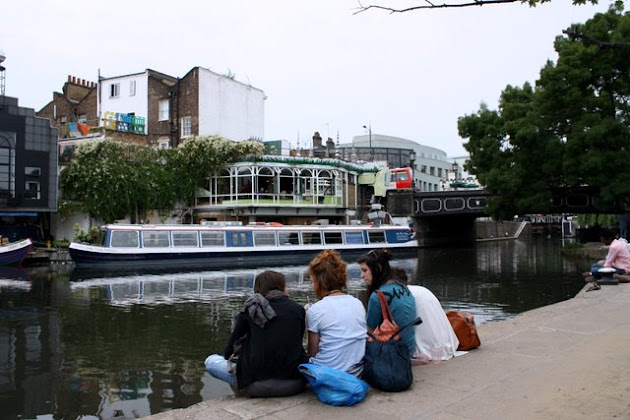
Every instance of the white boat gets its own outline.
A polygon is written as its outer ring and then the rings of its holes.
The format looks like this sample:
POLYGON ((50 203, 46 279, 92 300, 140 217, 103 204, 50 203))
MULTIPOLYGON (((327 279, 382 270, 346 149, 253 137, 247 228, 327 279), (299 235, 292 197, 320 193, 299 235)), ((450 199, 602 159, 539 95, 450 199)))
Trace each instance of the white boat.
POLYGON ((157 267, 174 267, 193 266, 215 268, 253 267, 279 265, 293 265, 306 263, 322 250, 335 248, 348 261, 372 249, 388 248, 398 257, 415 256, 418 244, 412 237, 412 230, 406 226, 381 225, 327 225, 273 226, 265 224, 223 226, 219 225, 132 225, 112 224, 104 226, 104 239, 102 245, 94 245, 72 242, 69 249, 72 260, 80 267, 109 267, 117 269, 135 269, 157 267))

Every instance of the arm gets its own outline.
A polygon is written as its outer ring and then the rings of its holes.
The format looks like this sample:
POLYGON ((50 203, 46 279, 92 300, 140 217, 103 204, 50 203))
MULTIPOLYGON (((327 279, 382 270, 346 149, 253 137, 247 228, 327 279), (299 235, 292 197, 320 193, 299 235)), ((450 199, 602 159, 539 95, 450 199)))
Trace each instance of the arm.
POLYGON ((224 356, 227 360, 234 352, 234 345, 237 340, 242 337, 249 332, 248 324, 246 319, 244 313, 240 313, 237 316, 236 323, 235 327, 230 336, 224 350, 224 356))
POLYGON ((605 267, 613 267, 615 260, 616 260, 620 250, 619 251, 618 241, 614 241, 609 248, 609 251, 603 265, 605 267))
POLYGON ((319 338, 320 340, 319 334, 318 334, 314 332, 308 331, 307 342, 307 352, 309 356, 314 356, 317 354, 319 346, 319 338))

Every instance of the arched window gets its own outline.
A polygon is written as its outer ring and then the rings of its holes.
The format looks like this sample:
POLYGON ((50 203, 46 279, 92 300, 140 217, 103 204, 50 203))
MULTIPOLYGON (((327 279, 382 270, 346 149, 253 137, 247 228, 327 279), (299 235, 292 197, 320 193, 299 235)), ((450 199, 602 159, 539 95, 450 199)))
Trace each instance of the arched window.
POLYGON ((15 154, 14 139, 7 136, 7 134, 0 133, 0 200, 7 200, 15 197, 15 154))

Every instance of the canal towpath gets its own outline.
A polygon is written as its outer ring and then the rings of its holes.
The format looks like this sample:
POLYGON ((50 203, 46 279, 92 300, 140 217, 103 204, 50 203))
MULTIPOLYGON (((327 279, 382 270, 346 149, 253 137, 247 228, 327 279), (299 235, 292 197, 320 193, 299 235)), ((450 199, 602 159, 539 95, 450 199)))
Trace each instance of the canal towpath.
POLYGON ((146 417, 151 420, 262 419, 428 419, 448 420, 515 419, 630 419, 630 284, 603 286, 598 290, 587 292, 588 284, 573 299, 526 312, 507 320, 482 324, 478 327, 482 346, 460 357, 436 364, 414 367, 414 385, 409 391, 398 393, 386 393, 371 389, 364 401, 354 407, 332 407, 319 402, 311 391, 289 398, 246 399, 230 396, 202 402, 187 408, 169 411, 146 417))

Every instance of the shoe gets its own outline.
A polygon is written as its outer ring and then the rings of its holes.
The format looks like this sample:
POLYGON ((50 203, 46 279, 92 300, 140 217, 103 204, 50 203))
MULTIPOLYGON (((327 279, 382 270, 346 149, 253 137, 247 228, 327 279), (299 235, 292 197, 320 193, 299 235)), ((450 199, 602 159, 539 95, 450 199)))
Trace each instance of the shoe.
POLYGON ((620 283, 630 283, 630 275, 626 274, 625 275, 619 274, 613 274, 613 279, 617 280, 620 283))
POLYGON ((594 284, 587 289, 586 288, 586 292, 589 292, 595 290, 600 290, 601 288, 601 286, 597 283, 595 282, 594 284))
POLYGON ((592 276, 589 276, 584 278, 585 282, 589 283, 597 281, 596 280, 596 278, 592 276))

